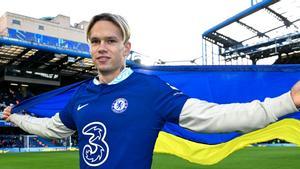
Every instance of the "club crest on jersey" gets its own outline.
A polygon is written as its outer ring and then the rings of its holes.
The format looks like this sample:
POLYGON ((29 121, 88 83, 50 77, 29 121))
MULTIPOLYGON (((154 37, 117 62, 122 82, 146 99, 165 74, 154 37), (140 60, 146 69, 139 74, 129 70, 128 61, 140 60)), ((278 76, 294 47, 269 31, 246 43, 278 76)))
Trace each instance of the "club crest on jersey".
POLYGON ((121 113, 125 111, 127 109, 128 105, 128 101, 124 98, 119 98, 115 100, 112 104, 111 108, 113 112, 117 113, 121 113))

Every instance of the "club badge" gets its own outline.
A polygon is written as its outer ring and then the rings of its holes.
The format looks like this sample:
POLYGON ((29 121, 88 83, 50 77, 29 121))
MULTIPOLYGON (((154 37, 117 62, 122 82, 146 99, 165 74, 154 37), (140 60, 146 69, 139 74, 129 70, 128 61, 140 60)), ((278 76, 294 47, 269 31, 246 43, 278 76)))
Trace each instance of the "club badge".
POLYGON ((128 105, 128 101, 124 98, 119 98, 115 100, 112 104, 111 108, 113 112, 118 113, 122 113, 127 109, 128 105))

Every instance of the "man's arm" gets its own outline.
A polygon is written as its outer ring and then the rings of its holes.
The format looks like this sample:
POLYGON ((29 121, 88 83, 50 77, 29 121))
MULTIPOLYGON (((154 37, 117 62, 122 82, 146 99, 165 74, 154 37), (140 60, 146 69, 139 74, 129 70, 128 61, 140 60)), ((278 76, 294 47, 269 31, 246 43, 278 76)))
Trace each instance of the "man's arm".
POLYGON ((300 81, 299 81, 292 87, 291 92, 291 96, 293 101, 297 108, 300 108, 300 81))
POLYGON ((13 123, 25 131, 32 134, 38 135, 42 137, 53 138, 65 138, 73 134, 75 131, 68 128, 61 122, 58 112, 53 117, 49 118, 38 118, 27 115, 13 114, 11 114, 11 107, 6 107, 8 108, 4 109, 3 116, 4 119, 13 123))
POLYGON ((261 102, 257 100, 247 103, 219 104, 211 103, 204 101, 196 99, 188 99, 185 104, 180 115, 179 121, 179 125, 185 128, 200 132, 225 132, 238 131, 247 132, 264 127, 270 123, 275 122, 280 117, 287 114, 298 111, 297 107, 299 99, 300 83, 294 86, 291 92, 286 93, 278 97, 274 98, 268 98, 261 102), (294 94, 293 90, 295 86, 297 87, 296 92, 298 93, 294 94))

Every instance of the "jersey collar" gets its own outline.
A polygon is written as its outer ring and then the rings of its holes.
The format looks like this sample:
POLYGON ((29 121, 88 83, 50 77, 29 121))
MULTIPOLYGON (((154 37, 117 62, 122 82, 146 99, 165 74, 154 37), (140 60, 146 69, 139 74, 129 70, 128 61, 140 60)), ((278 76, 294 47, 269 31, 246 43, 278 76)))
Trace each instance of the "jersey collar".
MULTIPOLYGON (((133 72, 134 71, 130 68, 124 68, 120 74, 112 81, 109 83, 107 84, 110 85, 111 85, 119 83, 124 80, 128 78, 133 72)), ((96 77, 93 79, 93 83, 96 85, 100 85, 101 83, 96 77)))

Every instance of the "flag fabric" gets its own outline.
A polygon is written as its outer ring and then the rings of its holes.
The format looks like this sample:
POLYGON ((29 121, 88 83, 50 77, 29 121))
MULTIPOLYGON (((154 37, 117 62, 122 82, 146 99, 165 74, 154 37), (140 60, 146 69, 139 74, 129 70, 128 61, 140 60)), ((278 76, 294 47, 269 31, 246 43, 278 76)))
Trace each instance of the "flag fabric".
POLYGON ((211 165, 217 163, 235 151, 236 151, 250 145, 264 142, 275 139, 279 139, 284 140, 288 142, 293 143, 299 146, 300 144, 300 122, 299 120, 288 118, 272 124, 262 129, 251 132, 235 138, 223 143, 211 145, 187 140, 181 137, 179 137, 163 131, 159 133, 159 136, 155 146, 155 152, 172 154, 187 160, 191 162, 200 164, 205 165, 211 165))
MULTIPOLYGON (((276 97, 288 91, 300 78, 300 65, 270 65, 266 66, 164 66, 144 67, 134 66, 131 68, 135 71, 148 74, 156 75, 171 85, 179 89, 186 94, 192 97, 221 104, 237 102, 249 102, 256 99, 262 100, 266 97, 276 97)), ((300 113, 297 112, 283 117, 281 121, 274 123, 262 129, 245 134, 237 132, 207 134, 209 133, 196 133, 180 127, 179 125, 171 123, 166 123, 159 135, 154 152, 170 153, 195 163, 210 165, 218 162, 226 157, 235 151, 252 144, 264 142, 274 139, 280 139, 300 145, 300 113)), ((21 103, 13 108, 14 113, 25 111, 40 117, 50 117, 61 110, 65 106, 72 94, 80 84, 88 82, 83 81, 36 96, 21 103)))

